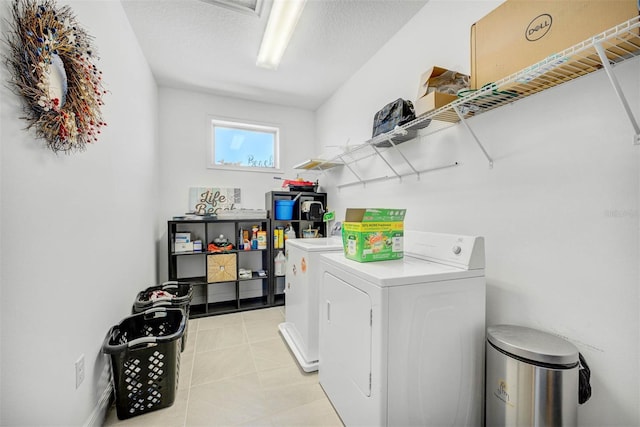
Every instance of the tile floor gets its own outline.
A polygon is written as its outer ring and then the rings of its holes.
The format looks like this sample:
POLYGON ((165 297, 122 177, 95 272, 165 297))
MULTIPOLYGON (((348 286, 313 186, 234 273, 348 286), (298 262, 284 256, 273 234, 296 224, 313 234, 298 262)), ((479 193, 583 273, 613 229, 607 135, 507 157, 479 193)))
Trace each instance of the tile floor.
POLYGON ((173 406, 125 420, 118 420, 114 404, 109 409, 104 426, 254 426, 258 427, 303 426, 313 426, 342 427, 342 423, 319 384, 317 373, 306 373, 300 369, 278 331, 277 325, 284 321, 284 307, 271 308, 190 320, 185 350, 181 355, 180 373, 176 398, 173 406))

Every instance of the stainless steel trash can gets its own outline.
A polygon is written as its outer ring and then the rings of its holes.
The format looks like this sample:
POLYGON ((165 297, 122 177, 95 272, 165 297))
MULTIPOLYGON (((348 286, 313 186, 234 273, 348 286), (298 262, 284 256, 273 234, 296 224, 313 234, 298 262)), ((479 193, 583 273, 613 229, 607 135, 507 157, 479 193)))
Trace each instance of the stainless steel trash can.
POLYGON ((561 427, 577 427, 579 353, 575 346, 562 338, 534 329, 512 325, 500 325, 487 328, 485 395, 485 427, 561 427))

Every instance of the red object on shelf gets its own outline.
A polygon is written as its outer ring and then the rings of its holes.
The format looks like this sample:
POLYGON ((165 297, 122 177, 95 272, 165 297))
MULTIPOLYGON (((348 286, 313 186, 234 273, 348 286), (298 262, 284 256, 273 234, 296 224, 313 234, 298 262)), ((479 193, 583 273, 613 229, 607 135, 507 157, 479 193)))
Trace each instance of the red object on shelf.
POLYGON ((315 183, 310 181, 290 180, 285 179, 282 186, 283 188, 291 186, 312 186, 316 185, 315 183))
POLYGON ((209 243, 211 244, 208 244, 207 251, 210 252, 226 252, 234 249, 233 244, 229 244, 224 246, 219 246, 213 243, 209 243))
POLYGON ((284 179, 282 187, 287 188, 291 191, 306 191, 315 192, 317 188, 317 182, 306 181, 298 180, 290 180, 284 179))

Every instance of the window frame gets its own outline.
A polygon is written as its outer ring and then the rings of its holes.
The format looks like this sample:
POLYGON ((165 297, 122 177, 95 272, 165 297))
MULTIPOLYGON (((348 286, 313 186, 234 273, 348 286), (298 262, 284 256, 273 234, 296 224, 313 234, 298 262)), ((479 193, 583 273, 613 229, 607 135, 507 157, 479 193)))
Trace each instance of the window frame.
POLYGON ((220 170, 235 171, 271 173, 282 173, 281 167, 280 150, 281 126, 274 124, 270 124, 244 120, 209 116, 207 121, 208 125, 207 156, 207 168, 220 170), (262 167, 221 165, 215 163, 216 144, 215 137, 215 126, 220 127, 236 129, 266 133, 270 133, 274 135, 273 147, 274 167, 262 167))

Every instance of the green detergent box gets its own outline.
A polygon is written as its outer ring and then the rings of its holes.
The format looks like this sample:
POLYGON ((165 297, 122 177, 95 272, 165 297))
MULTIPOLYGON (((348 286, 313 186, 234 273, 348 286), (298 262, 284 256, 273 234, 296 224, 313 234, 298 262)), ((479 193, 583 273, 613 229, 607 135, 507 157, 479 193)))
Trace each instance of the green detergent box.
POLYGON ((345 257, 359 262, 368 262, 399 259, 403 257, 403 249, 404 219, 407 209, 347 208, 344 221, 342 225, 342 237, 345 257))

